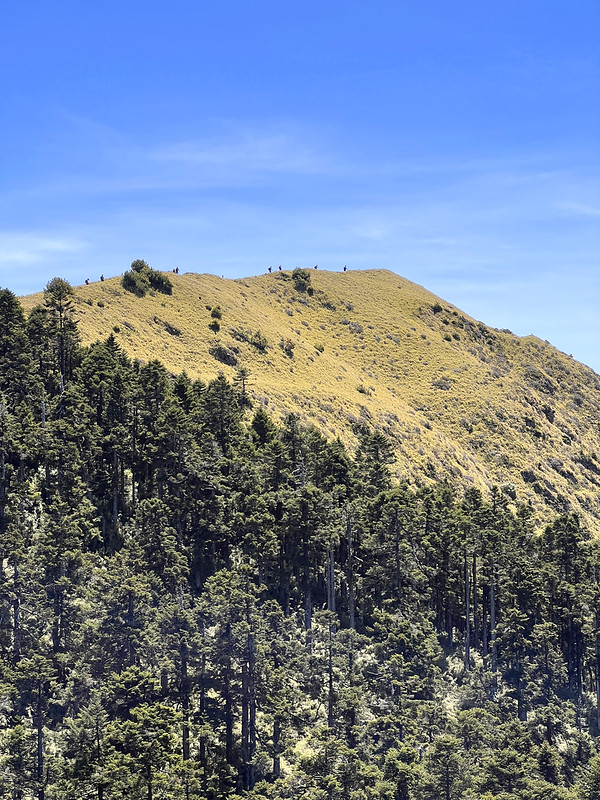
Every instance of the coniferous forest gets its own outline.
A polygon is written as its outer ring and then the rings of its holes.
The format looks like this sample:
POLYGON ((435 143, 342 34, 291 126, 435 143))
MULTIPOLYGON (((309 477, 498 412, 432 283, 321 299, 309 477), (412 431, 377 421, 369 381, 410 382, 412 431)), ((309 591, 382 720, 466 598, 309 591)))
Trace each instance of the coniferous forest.
POLYGON ((301 800, 567 800, 600 798, 600 547, 576 515, 554 517, 540 533, 507 485, 488 495, 443 484, 417 486, 391 482, 391 445, 378 430, 358 428, 355 454, 290 416, 281 423, 250 401, 243 372, 232 385, 222 376, 207 383, 169 374, 159 362, 132 362, 112 337, 85 348, 79 343, 70 284, 56 278, 46 286, 44 303, 26 316, 11 291, 0 291, 0 798, 11 800, 294 798, 301 800))

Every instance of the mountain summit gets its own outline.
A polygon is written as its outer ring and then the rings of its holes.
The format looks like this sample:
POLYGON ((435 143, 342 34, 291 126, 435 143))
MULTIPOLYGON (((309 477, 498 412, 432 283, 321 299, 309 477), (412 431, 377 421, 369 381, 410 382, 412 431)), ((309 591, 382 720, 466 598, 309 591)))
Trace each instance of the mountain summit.
MULTIPOLYGON (((144 361, 159 358, 170 371, 210 380, 220 372, 243 383, 246 392, 276 415, 295 414, 305 423, 316 425, 327 437, 338 437, 351 446, 363 426, 380 428, 392 441, 397 459, 393 468, 399 480, 420 483, 447 479, 484 489, 497 485, 514 500, 530 503, 542 520, 548 512, 581 512, 591 529, 600 532, 600 428, 600 376, 535 336, 517 337, 509 331, 490 328, 417 285, 389 271, 371 270, 337 273, 320 270, 294 270, 235 280, 197 274, 171 275, 172 294, 151 291, 141 298, 124 289, 119 278, 75 288, 80 332, 85 344, 112 335, 130 356, 144 361)), ((27 308, 39 301, 36 295, 23 299, 27 308)))

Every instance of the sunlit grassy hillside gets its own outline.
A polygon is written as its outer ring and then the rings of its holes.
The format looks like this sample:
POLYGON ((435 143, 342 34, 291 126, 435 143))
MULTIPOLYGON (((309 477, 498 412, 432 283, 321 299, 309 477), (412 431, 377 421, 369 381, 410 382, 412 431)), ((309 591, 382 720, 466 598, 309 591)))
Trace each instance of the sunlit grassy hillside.
MULTIPOLYGON (((310 270, 311 294, 296 288, 290 272, 231 281, 208 275, 171 275, 174 294, 137 297, 122 289, 119 278, 76 288, 79 328, 86 344, 114 333, 121 346, 133 357, 143 360, 160 358, 170 370, 209 380, 221 371, 232 379, 241 367, 249 371, 248 391, 277 417, 292 411, 330 436, 339 436, 352 447, 358 422, 379 427, 395 442, 397 477, 419 482, 448 478, 484 488, 503 484, 505 492, 533 505, 541 521, 545 510, 583 512, 596 532, 600 532, 600 378, 593 371, 535 337, 518 338, 509 332, 491 329, 414 284, 390 272, 377 270, 338 273, 310 270)), ((27 308, 40 301, 39 295, 24 299, 27 308)))

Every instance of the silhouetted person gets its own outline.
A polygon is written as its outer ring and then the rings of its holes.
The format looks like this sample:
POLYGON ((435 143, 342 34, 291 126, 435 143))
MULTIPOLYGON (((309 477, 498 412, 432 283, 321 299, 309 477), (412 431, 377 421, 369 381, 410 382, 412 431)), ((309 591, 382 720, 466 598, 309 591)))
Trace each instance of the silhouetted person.
POLYGON ((100 277, 100 281, 103 282, 104 282, 104 278, 103 273, 100 277))
POLYGON ((347 270, 347 268, 345 264, 343 270, 345 273, 347 270))
POLYGON ((89 279, 86 279, 85 282, 86 285, 89 285, 89 279))
POLYGON ((318 269, 318 265, 315 265, 314 268, 315 270, 318 269))
POLYGON ((179 274, 179 269, 177 266, 175 269, 175 273, 178 274, 179 274))
POLYGON ((270 265, 268 268, 268 272, 270 273, 272 272, 272 268, 270 265))
POLYGON ((278 268, 280 272, 281 270, 282 272, 282 267, 280 264, 278 268))

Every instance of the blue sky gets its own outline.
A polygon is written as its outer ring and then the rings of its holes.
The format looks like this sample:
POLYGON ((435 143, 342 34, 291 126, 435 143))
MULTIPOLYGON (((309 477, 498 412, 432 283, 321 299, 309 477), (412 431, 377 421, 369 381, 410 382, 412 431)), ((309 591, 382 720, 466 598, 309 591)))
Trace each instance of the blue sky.
POLYGON ((594 0, 460 0, 382 1, 224 0, 218 4, 192 0, 90 3, 42 0, 30 4, 4 0, 0 14, 0 284, 22 293, 39 290, 56 274, 76 283, 122 273, 134 258, 143 258, 156 268, 206 272, 232 277, 261 273, 270 265, 393 269, 491 325, 539 336, 600 371, 600 155, 600 5, 594 0))

